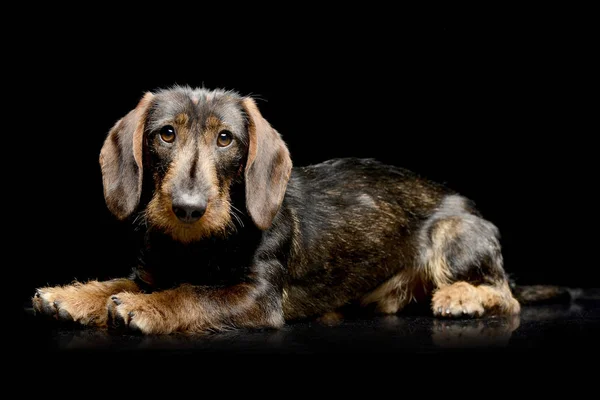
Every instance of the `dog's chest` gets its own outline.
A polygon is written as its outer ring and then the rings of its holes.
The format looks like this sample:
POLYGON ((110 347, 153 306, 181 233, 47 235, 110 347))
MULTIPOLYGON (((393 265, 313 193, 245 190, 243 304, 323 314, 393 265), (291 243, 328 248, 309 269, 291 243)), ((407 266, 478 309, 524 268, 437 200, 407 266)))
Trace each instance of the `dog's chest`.
POLYGON ((229 285, 242 282, 248 274, 253 254, 249 247, 247 242, 237 240, 225 241, 213 240, 197 244, 183 244, 157 237, 150 241, 147 241, 139 256, 138 276, 156 290, 187 283, 194 285, 205 285, 210 286, 229 285))

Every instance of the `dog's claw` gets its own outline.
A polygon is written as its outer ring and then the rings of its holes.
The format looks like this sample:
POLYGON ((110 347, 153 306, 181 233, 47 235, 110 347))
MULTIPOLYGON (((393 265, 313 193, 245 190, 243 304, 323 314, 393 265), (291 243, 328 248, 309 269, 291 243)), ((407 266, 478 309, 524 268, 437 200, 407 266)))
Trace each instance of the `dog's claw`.
POLYGON ((113 327, 114 323, 113 313, 112 312, 109 307, 107 315, 107 326, 109 327, 113 327))
POLYGON ((118 297, 116 296, 112 296, 111 299, 116 305, 120 305, 122 303, 118 297))
POLYGON ((438 309, 438 313, 441 314, 442 314, 442 307, 439 307, 438 309))
POLYGON ((134 323, 136 322, 130 322, 130 323, 128 326, 129 332, 133 334, 141 334, 143 333, 141 329, 134 323))
POLYGON ((70 313, 67 311, 63 309, 59 309, 58 312, 58 319, 62 321, 69 322, 75 321, 74 320, 70 313))
POLYGON ((127 325, 125 321, 121 315, 117 313, 116 312, 114 316, 112 319, 112 327, 119 330, 125 328, 127 325))
POLYGON ((51 303, 46 301, 42 301, 42 305, 41 305, 43 313, 47 316, 51 317, 56 318, 57 308, 56 310, 55 303, 53 302, 51 303))

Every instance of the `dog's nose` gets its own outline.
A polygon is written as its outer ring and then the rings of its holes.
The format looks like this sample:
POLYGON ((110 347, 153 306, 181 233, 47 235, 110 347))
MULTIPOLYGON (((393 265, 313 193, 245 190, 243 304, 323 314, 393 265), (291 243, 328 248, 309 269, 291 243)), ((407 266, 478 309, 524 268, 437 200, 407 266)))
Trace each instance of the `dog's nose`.
POLYGON ((187 223, 192 223, 198 221, 204 214, 206 210, 207 204, 206 200, 202 196, 196 195, 182 195, 173 198, 172 207, 173 211, 180 221, 187 223))

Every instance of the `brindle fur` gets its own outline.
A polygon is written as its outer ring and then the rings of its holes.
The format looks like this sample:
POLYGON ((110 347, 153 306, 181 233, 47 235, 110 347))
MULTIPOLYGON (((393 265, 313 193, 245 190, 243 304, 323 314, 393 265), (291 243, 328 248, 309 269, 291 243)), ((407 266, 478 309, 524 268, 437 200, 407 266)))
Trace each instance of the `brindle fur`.
POLYGON ((147 333, 204 332, 243 327, 280 327, 287 321, 331 315, 350 305, 371 306, 380 313, 397 313, 411 302, 429 302, 434 316, 455 317, 519 313, 520 307, 508 286, 496 227, 479 215, 473 203, 448 188, 422 178, 409 171, 370 159, 334 159, 315 165, 293 168, 289 152, 282 138, 261 115, 253 100, 230 91, 176 87, 146 94, 135 109, 113 126, 105 142, 100 156, 106 205, 117 218, 131 220, 143 235, 138 264, 127 280, 38 289, 33 302, 38 313, 98 326, 121 325, 147 333), (196 223, 181 223, 172 209, 176 196, 207 200, 206 212, 196 223), (161 141, 159 132, 166 124, 175 127, 176 139, 171 145, 161 141), (231 146, 223 148, 216 146, 217 135, 225 130, 234 134, 231 146))

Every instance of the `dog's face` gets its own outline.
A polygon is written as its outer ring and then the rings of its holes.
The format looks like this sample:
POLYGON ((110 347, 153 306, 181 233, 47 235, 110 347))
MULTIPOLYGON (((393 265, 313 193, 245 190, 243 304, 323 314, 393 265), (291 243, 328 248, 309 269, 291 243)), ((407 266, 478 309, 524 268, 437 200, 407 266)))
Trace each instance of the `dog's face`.
POLYGON ((143 209, 148 225, 171 235, 175 240, 186 243, 214 235, 225 235, 233 226, 232 217, 235 212, 247 212, 260 229, 268 228, 282 201, 291 170, 291 162, 288 151, 280 136, 261 115, 252 99, 243 97, 231 92, 184 88, 175 88, 145 95, 136 108, 114 125, 107 138, 100 155, 103 178, 105 199, 110 210, 119 218, 127 218, 139 208, 143 177, 151 177, 150 199, 143 209), (245 184, 246 210, 233 210, 230 200, 230 188, 235 183, 245 184))
POLYGON ((152 198, 147 208, 147 218, 150 224, 169 233, 177 240, 185 242, 218 233, 225 233, 232 223, 229 190, 233 180, 240 178, 248 147, 248 135, 241 102, 237 98, 220 94, 211 96, 202 93, 202 98, 197 98, 182 92, 169 92, 156 95, 147 115, 145 133, 146 147, 146 170, 153 175, 154 188, 152 198))

